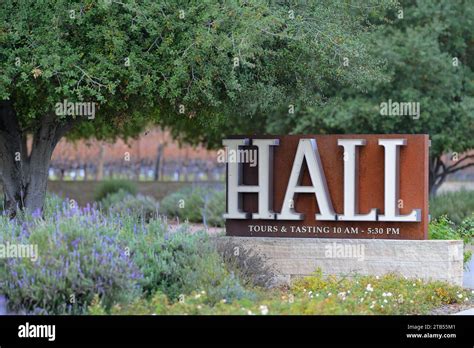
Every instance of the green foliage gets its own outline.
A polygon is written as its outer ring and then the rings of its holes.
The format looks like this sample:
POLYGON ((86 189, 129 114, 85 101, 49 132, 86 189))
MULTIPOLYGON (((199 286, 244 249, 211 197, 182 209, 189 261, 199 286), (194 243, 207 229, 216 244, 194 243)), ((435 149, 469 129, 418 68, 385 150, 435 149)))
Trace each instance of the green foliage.
POLYGON ((429 209, 432 219, 437 219, 443 215, 447 215, 449 219, 458 225, 466 218, 473 214, 474 210, 474 191, 460 190, 461 191, 441 193, 430 199, 429 209))
POLYGON ((140 216, 133 214, 103 214, 91 207, 80 209, 69 206, 66 201, 57 205, 57 197, 49 197, 46 203, 47 208, 44 218, 25 214, 20 220, 9 220, 6 216, 0 217, 0 244, 15 243, 38 245, 39 256, 36 262, 26 258, 14 258, 0 259, 0 294, 5 294, 12 310, 47 314, 85 313, 85 308, 94 301, 94 295, 98 296, 95 301, 108 308, 114 302, 123 304, 143 293, 150 295, 160 290, 174 302, 198 290, 205 292, 208 303, 224 300, 230 302, 244 298, 254 298, 255 294, 250 290, 243 287, 237 274, 227 268, 214 243, 205 232, 190 233, 186 225, 173 229, 164 220, 152 219, 147 223, 140 216), (69 299, 74 294, 74 303, 69 299))
POLYGON ((404 19, 397 18, 398 11, 387 10, 385 23, 380 23, 367 37, 371 53, 386 62, 384 70, 389 78, 367 85, 362 85, 362 91, 354 88, 338 88, 334 85, 324 91, 325 101, 320 107, 312 106, 294 114, 282 116, 276 115, 267 122, 267 131, 271 133, 299 133, 332 134, 336 133, 377 134, 391 133, 406 134, 429 134, 432 141, 430 151, 432 158, 437 157, 448 151, 462 152, 474 148, 474 50, 474 7, 471 2, 459 2, 434 0, 418 1, 400 1, 404 19), (389 100, 400 102, 419 102, 421 116, 417 119, 407 116, 381 116, 380 111, 380 104, 389 100), (459 59, 459 64, 455 67, 453 59, 459 59))
POLYGON ((208 225, 215 226, 224 226, 224 220, 222 216, 225 212, 225 192, 221 190, 217 190, 210 188, 206 188, 199 186, 194 187, 186 187, 165 197, 161 202, 160 209, 160 213, 172 217, 177 217, 182 221, 188 220, 190 222, 204 222, 208 225))
MULTIPOLYGON (((164 294, 158 293, 150 299, 136 299, 133 303, 122 305, 118 304, 112 307, 111 314, 125 315, 130 314, 155 314, 160 315, 170 314, 207 315, 211 314, 226 315, 335 315, 354 315, 389 314, 393 315, 408 314, 429 314, 431 310, 444 305, 469 303, 473 298, 471 291, 439 282, 425 282, 420 280, 406 279, 391 274, 380 277, 356 275, 352 278, 324 277, 320 271, 313 275, 296 281, 289 290, 269 290, 262 293, 254 300, 243 299, 229 303, 223 300, 210 306, 206 293, 197 291, 178 302, 170 302, 164 294)), ((103 314, 107 312, 98 302, 88 312, 95 314, 103 314)))
POLYGON ((225 191, 221 190, 217 190, 213 191, 210 191, 206 197, 205 195, 205 205, 203 209, 203 216, 207 225, 223 227, 225 223, 223 216, 225 212, 225 191))
POLYGON ((209 301, 215 301, 225 298, 227 301, 252 296, 251 292, 247 291, 240 285, 239 280, 233 274, 228 272, 221 258, 207 234, 198 232, 191 234, 184 225, 175 231, 169 231, 169 227, 162 221, 152 220, 146 229, 134 228, 133 232, 129 230, 129 235, 123 236, 130 244, 132 258, 142 271, 144 276, 140 283, 145 293, 149 295, 159 291, 165 294, 174 301, 195 291, 205 291, 208 295, 209 301))
POLYGON ((371 57, 361 36, 372 27, 372 18, 379 18, 378 12, 392 5, 392 0, 379 1, 376 7, 355 7, 347 3, 333 0, 293 3, 258 0, 249 2, 204 0, 160 2, 145 0, 138 4, 132 1, 114 2, 50 0, 41 2, 5 0, 0 3, 0 100, 11 99, 25 131, 36 128, 44 115, 54 113, 56 103, 64 100, 97 102, 100 107, 94 120, 83 121, 71 136, 108 138, 134 136, 152 121, 171 127, 173 132, 192 142, 220 143, 222 132, 265 125, 256 115, 270 115, 275 110, 287 110, 289 104, 317 102, 329 85, 356 85, 380 78, 380 61, 371 57), (352 64, 343 68, 341 60, 348 56, 352 64), (184 106, 183 114, 179 114, 179 104, 184 106))
POLYGON ((110 180, 102 182, 96 189, 95 200, 100 201, 107 197, 107 195, 111 194, 116 193, 121 190, 130 194, 135 195, 137 191, 137 187, 133 182, 126 180, 121 180, 115 179, 117 180, 110 180))
POLYGON ((116 229, 112 226, 98 223, 94 215, 71 215, 69 211, 63 215, 59 211, 58 215, 43 220, 37 219, 21 222, 15 220, 11 221, 6 217, 0 217, 0 244, 11 244, 31 245, 37 247, 37 258, 14 258, 0 259, 0 292, 7 297, 10 309, 19 312, 42 314, 83 314, 91 303, 94 294, 98 294, 106 307, 115 302, 124 302, 139 294, 137 286, 138 270, 123 253, 124 247, 116 237, 116 229))
POLYGON ((115 216, 132 215, 146 222, 158 216, 159 204, 153 197, 141 195, 142 194, 133 195, 121 189, 117 192, 108 194, 101 202, 101 206, 109 215, 115 216))
MULTIPOLYGON (((425 314, 434 308, 447 304, 468 302, 472 298, 472 294, 458 286, 452 286, 442 282, 428 282, 420 280, 408 279, 391 274, 382 276, 357 276, 352 280, 347 278, 342 280, 334 276, 324 277, 321 272, 316 272, 314 276, 308 277, 296 282, 292 287, 295 298, 307 297, 310 301, 316 299, 314 306, 304 306, 304 300, 293 309, 293 313, 299 312, 309 314, 313 311, 323 311, 327 314, 425 314)), ((300 302, 295 299, 295 303, 300 302)))
POLYGON ((43 214, 48 217, 50 217, 54 215, 57 211, 61 211, 63 207, 67 204, 69 203, 64 200, 64 199, 53 193, 47 192, 46 195, 44 204, 43 209, 43 214))
MULTIPOLYGON (((474 233, 474 213, 470 217, 465 219, 460 225, 456 226, 448 217, 444 216, 439 217, 437 220, 432 221, 429 225, 429 239, 452 240, 463 240, 465 246, 469 245, 473 243, 474 233)), ((466 264, 471 259, 472 253, 470 250, 464 250, 464 263, 466 264)))

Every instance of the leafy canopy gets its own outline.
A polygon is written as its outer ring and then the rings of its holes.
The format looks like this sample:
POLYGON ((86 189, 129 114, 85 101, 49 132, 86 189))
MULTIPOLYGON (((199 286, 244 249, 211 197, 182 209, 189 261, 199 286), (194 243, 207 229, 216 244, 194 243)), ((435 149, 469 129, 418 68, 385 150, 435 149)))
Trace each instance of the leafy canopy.
POLYGON ((375 30, 368 35, 370 51, 386 62, 384 69, 389 78, 370 85, 364 86, 365 90, 348 87, 341 90, 327 90, 328 101, 319 108, 311 107, 292 117, 285 116, 286 122, 279 122, 278 117, 269 121, 268 129, 275 132, 358 133, 429 133, 432 141, 430 152, 436 158, 448 150, 461 152, 474 147, 474 5, 468 1, 448 1, 430 0, 428 1, 403 1, 401 5, 403 19, 398 17, 398 10, 389 9, 384 18, 393 18, 390 22, 377 26, 375 30), (420 102, 420 115, 418 119, 406 116, 381 116, 380 111, 380 104, 390 99, 395 102, 420 102))
MULTIPOLYGON (((63 0, 3 0, 0 4, 0 100, 12 99, 23 131, 33 132, 46 114, 53 114, 55 104, 64 100, 96 102, 98 106, 95 119, 82 122, 70 136, 106 138, 134 136, 150 123, 157 123, 171 128, 175 135, 190 142, 205 142, 211 145, 219 144, 223 134, 266 129, 269 115, 286 117, 290 104, 298 109, 319 104, 327 98, 327 90, 336 90, 348 85, 354 88, 382 80, 381 61, 368 54, 369 47, 363 39, 372 28, 371 21, 380 19, 379 13, 391 6, 391 0, 373 2, 328 0, 303 2, 283 1, 226 1, 204 0, 180 1, 122 0, 77 1, 63 0), (342 64, 345 58, 350 60, 349 67, 342 64)), ((277 117, 273 123, 282 123, 277 117)), ((71 116, 55 116, 60 119, 71 116)))

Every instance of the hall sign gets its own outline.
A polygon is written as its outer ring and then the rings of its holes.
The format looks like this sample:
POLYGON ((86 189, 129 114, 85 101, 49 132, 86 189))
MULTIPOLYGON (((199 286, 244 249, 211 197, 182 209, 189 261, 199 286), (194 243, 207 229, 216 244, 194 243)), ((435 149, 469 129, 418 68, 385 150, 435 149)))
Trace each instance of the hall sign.
POLYGON ((305 135, 234 137, 223 141, 227 169, 226 188, 226 234, 232 236, 350 238, 426 239, 428 223, 428 164, 429 142, 428 135, 385 135, 305 135))

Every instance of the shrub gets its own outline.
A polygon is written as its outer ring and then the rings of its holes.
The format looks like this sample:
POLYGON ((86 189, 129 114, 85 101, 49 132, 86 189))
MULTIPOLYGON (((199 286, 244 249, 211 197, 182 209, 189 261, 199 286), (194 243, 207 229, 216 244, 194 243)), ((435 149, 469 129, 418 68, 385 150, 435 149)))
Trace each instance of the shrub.
POLYGON ((249 286, 268 287, 272 285, 276 272, 272 266, 268 264, 268 261, 266 257, 249 248, 246 248, 238 243, 228 240, 222 243, 217 237, 216 242, 217 248, 226 265, 227 269, 238 275, 239 278, 244 286, 249 286))
POLYGON ((203 217, 206 221, 205 220, 206 225, 216 226, 223 227, 225 223, 223 216, 225 212, 226 203, 225 199, 225 191, 220 190, 218 191, 214 191, 209 195, 208 200, 205 206, 203 217))
POLYGON ((32 218, 21 222, 14 220, 10 221, 5 217, 1 217, 0 243, 38 245, 37 261, 27 258, 14 258, 0 259, 0 291, 7 297, 10 310, 32 312, 39 314, 84 314, 95 293, 100 296, 105 306, 109 306, 115 302, 125 302, 138 293, 137 281, 140 276, 138 269, 124 253, 124 246, 118 241, 116 228, 103 222, 95 211, 85 214, 65 208, 63 212, 59 211, 55 216, 44 220, 32 218))
POLYGON ((167 295, 171 300, 176 301, 182 295, 187 295, 194 291, 205 291, 208 295, 209 301, 217 301, 224 298, 228 301, 245 297, 252 297, 251 293, 242 287, 238 278, 226 269, 224 264, 214 245, 206 233, 201 232, 190 234, 186 225, 182 225, 179 229, 171 232, 164 221, 152 220, 148 226, 134 226, 133 238, 129 236, 122 236, 130 242, 131 257, 140 268, 143 274, 140 284, 147 295, 151 295, 158 291, 167 295))
POLYGON ((161 202, 160 209, 160 213, 164 214, 171 217, 176 217, 182 220, 187 220, 191 222, 203 222, 212 226, 224 226, 224 220, 222 216, 225 212, 225 193, 221 190, 199 187, 187 187, 165 197, 161 202))
MULTIPOLYGON (((160 291, 173 302, 183 297, 187 298, 196 291, 206 293, 206 303, 231 302, 242 299, 252 299, 256 296, 253 291, 245 289, 239 278, 240 273, 227 269, 213 242, 205 232, 190 233, 186 224, 172 231, 165 220, 153 218, 147 224, 138 216, 131 214, 104 215, 93 207, 77 208, 53 198, 46 205, 51 213, 41 216, 26 214, 19 219, 11 220, 4 216, 0 218, 0 243, 30 244, 38 245, 39 257, 35 262, 29 259, 0 259, 0 293, 8 298, 10 309, 21 312, 51 314, 84 314, 88 305, 100 303, 106 312, 114 302, 124 305, 133 298, 145 294, 146 298, 160 291)), ((111 194, 103 203, 116 200, 111 194)))
POLYGON ((182 220, 187 220, 191 222, 202 222, 202 209, 204 206, 204 201, 202 196, 204 192, 202 188, 198 187, 196 188, 186 187, 176 192, 170 194, 163 198, 160 204, 160 213, 172 217, 177 217, 182 220))
POLYGON ((449 219, 456 224, 460 224, 463 220, 471 215, 474 211, 474 191, 461 190, 456 192, 449 192, 440 194, 430 199, 430 203, 429 207, 432 220, 437 219, 444 215, 447 215, 449 219))
MULTIPOLYGON (((456 226, 448 217, 444 216, 439 217, 437 220, 433 221, 429 224, 429 239, 452 240, 463 240, 465 245, 471 244, 473 242, 474 232, 474 214, 468 218, 461 222, 459 226, 456 226)), ((464 263, 467 263, 470 259, 472 255, 472 251, 466 250, 464 252, 464 263)))
POLYGON ((147 222, 158 216, 159 205, 157 201, 152 197, 139 194, 135 196, 121 189, 118 192, 107 195, 101 202, 101 206, 109 215, 114 216, 132 215, 143 221, 147 222))
POLYGON ((104 199, 108 195, 113 193, 117 193, 118 191, 122 190, 131 194, 135 195, 137 191, 136 185, 132 182, 125 180, 109 180, 103 182, 99 184, 96 190, 95 197, 95 201, 100 201, 104 199))

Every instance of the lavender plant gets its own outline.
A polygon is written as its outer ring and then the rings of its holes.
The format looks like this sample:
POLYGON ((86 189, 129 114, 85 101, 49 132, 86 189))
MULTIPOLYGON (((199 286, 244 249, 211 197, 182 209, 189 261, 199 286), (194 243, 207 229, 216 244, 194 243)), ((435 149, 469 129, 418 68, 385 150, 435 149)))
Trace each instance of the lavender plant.
POLYGON ((124 302, 140 293, 137 281, 141 276, 139 269, 124 251, 125 247, 117 232, 116 226, 103 218, 96 210, 89 207, 82 209, 72 209, 66 203, 52 215, 41 218, 33 216, 28 219, 19 219, 9 220, 4 216, 0 218, 0 243, 11 245, 28 245, 37 246, 38 253, 35 258, 15 257, 0 259, 0 292, 7 297, 10 310, 18 312, 45 314, 83 314, 95 295, 99 295, 105 306, 118 302, 124 302))
POLYGON ((223 299, 229 302, 240 299, 254 297, 253 292, 244 288, 237 274, 228 270, 214 244, 204 232, 191 233, 186 223, 174 229, 167 225, 166 219, 153 218, 147 221, 135 214, 105 214, 92 205, 80 208, 68 201, 62 201, 55 196, 47 199, 44 213, 35 212, 31 214, 19 214, 11 221, 7 215, 0 217, 0 244, 37 246, 38 253, 35 258, 19 257, 0 258, 0 293, 7 298, 9 309, 21 313, 52 314, 85 314, 92 301, 98 298, 105 309, 116 303, 124 305, 134 299, 151 296, 158 292, 164 293, 172 302, 197 291, 206 291, 209 303, 215 303, 223 299))

